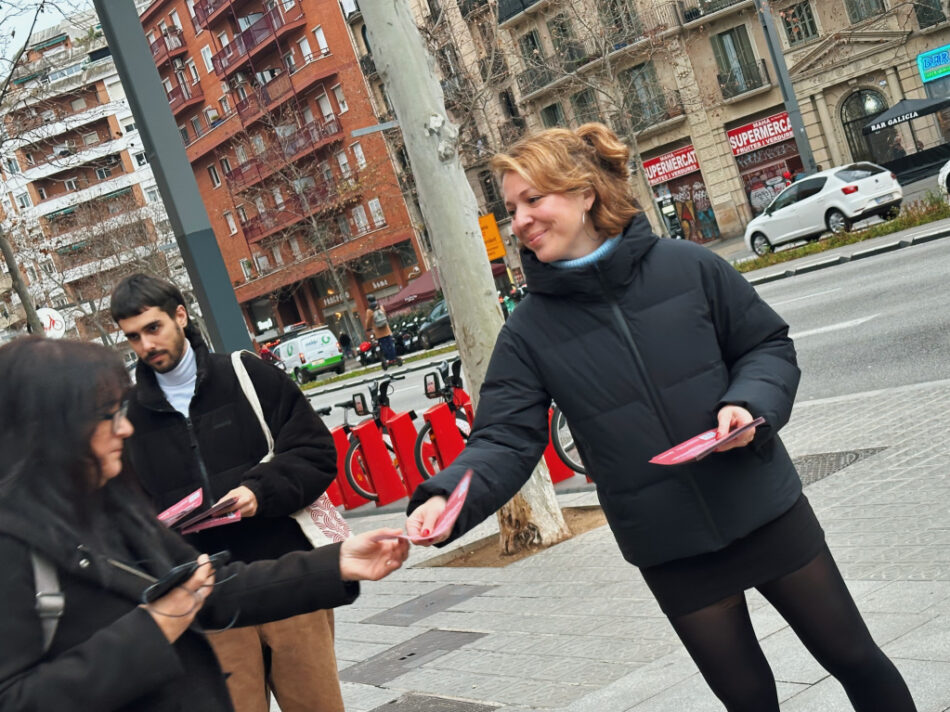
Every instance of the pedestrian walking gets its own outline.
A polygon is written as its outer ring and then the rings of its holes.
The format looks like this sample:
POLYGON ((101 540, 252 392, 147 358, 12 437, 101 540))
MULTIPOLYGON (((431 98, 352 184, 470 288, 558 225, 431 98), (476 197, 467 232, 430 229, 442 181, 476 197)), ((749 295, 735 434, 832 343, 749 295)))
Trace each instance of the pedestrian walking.
MULTIPOLYGON (((200 551, 230 550, 236 560, 249 563, 314 548, 292 514, 314 503, 336 476, 336 451, 328 430, 297 387, 284 372, 254 357, 241 357, 274 442, 272 458, 261 424, 241 385, 229 354, 211 354, 191 322, 179 290, 169 283, 140 273, 124 279, 112 293, 110 312, 139 359, 128 415, 137 432, 128 442, 129 456, 146 491, 160 511, 201 487, 207 504, 234 497, 242 521, 188 535, 189 542, 200 551)), ((333 619, 331 611, 319 611, 254 627, 229 630, 210 638, 227 677, 237 712, 267 712, 272 691, 284 712, 343 712, 333 639, 333 619)))
POLYGON ((401 363, 397 356, 391 328, 384 308, 379 304, 374 294, 367 297, 368 307, 364 316, 364 327, 366 331, 374 336, 381 349, 384 367, 390 363, 401 363))
POLYGON ((630 150, 604 125, 587 123, 575 131, 554 128, 524 139, 493 159, 515 233, 524 246, 521 255, 529 293, 501 330, 482 387, 475 422, 465 450, 449 467, 417 488, 409 504, 408 534, 425 537, 466 469, 474 472, 465 506, 449 538, 459 537, 505 503, 527 481, 547 442, 547 412, 553 398, 564 413, 622 555, 637 567, 709 686, 729 711, 776 712, 779 708, 774 677, 752 629, 744 591, 755 587, 773 604, 820 663, 842 683, 856 711, 908 712, 916 709, 903 678, 873 640, 841 576, 778 432, 789 419, 800 375, 788 327, 733 267, 707 249, 685 241, 659 240, 636 204, 628 185, 630 150), (648 464, 651 457, 713 426, 719 437, 762 416, 765 422, 699 462, 673 467, 648 464))
POLYGON ((352 340, 347 331, 341 330, 338 340, 344 359, 352 359, 354 356, 352 345, 352 340))
POLYGON ((0 709, 45 711, 164 712, 171 710, 232 711, 223 672, 207 639, 215 629, 248 626, 352 602, 359 594, 357 579, 377 579, 398 568, 407 553, 405 546, 374 543, 372 534, 350 538, 347 542, 253 564, 215 564, 157 521, 153 508, 123 471, 123 446, 134 430, 126 415, 129 376, 116 353, 91 343, 25 337, 0 347, 0 471, 0 604, 3 608, 0 641, 0 709), (177 565, 187 564, 185 581, 162 594, 151 585, 177 565))

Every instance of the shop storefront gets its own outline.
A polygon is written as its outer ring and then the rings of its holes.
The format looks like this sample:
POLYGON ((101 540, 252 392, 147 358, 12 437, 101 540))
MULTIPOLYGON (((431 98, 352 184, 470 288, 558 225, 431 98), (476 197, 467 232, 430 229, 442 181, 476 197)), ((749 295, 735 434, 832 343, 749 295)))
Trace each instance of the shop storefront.
MULTIPOLYGON (((917 63, 921 78, 928 98, 950 97, 950 45, 945 45, 936 49, 918 55, 917 63)), ((944 141, 950 140, 950 109, 945 109, 935 114, 941 135, 944 141)))
POLYGON ((729 144, 736 161, 748 200, 754 215, 760 214, 776 195, 786 187, 788 179, 800 174, 803 169, 803 163, 799 155, 790 121, 786 111, 732 129, 727 131, 729 144))
POLYGON ((665 220, 671 236, 704 243, 720 236, 718 226, 693 146, 690 145, 643 161, 643 165, 647 179, 654 193, 654 198, 665 220))

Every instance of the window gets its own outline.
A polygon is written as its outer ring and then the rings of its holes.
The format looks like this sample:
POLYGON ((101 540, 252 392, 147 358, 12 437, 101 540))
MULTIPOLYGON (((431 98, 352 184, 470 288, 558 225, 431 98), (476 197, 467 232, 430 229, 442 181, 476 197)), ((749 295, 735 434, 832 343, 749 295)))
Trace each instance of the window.
POLYGON ((41 268, 44 273, 50 276, 55 275, 56 271, 55 265, 51 259, 46 259, 40 264, 41 268))
POLYGON ((278 187, 274 187, 271 192, 275 202, 276 208, 281 208, 284 204, 284 198, 281 189, 278 187))
POLYGON ((233 235, 237 233, 237 226, 233 216, 231 212, 226 211, 222 214, 227 225, 229 230, 229 234, 233 235))
POLYGON ((204 112, 206 121, 209 127, 214 125, 220 118, 217 109, 213 107, 205 107, 204 112))
POLYGON ((374 226, 378 228, 386 225, 386 221, 384 215, 381 204, 378 198, 373 198, 368 203, 374 226))
POLYGON ((221 180, 218 173, 216 167, 212 164, 207 167, 207 170, 214 188, 218 188, 221 184, 221 180))
POLYGON ((251 138, 251 140, 253 147, 254 153, 258 155, 262 154, 265 150, 265 145, 263 139, 260 135, 256 135, 251 138))
POLYGON ((77 180, 74 178, 69 178, 64 181, 64 186, 66 191, 71 192, 76 191, 78 188, 77 180))
POLYGON ((68 298, 64 295, 60 294, 52 298, 53 305, 57 308, 62 308, 68 305, 68 298))
POLYGON ((259 253, 254 255, 256 266, 261 273, 270 271, 270 264, 268 259, 266 255, 260 254, 259 253))
POLYGON ((818 36, 817 28, 811 7, 809 2, 801 2, 781 12, 786 35, 790 46, 805 42, 818 36))
POLYGON ((542 109, 540 113, 542 122, 546 128, 561 127, 566 126, 566 121, 560 103, 557 102, 542 109))
POLYGON ((25 269, 28 279, 30 283, 34 283, 38 281, 38 277, 37 273, 35 269, 32 265, 27 265, 25 269))
POLYGON ((309 42, 306 36, 299 39, 297 43, 303 63, 311 62, 313 58, 309 42))
POLYGON ((79 97, 71 101, 71 107, 73 112, 77 112, 80 111, 86 107, 86 103, 85 98, 79 97))
POLYGON ((302 255, 298 240, 296 237, 292 237, 288 243, 290 247, 291 251, 295 258, 299 259, 302 255))
POLYGON ((851 23, 856 23, 878 14, 883 13, 885 9, 883 0, 844 0, 851 23))
POLYGON ((361 204, 352 209, 351 213, 357 230, 357 234, 361 234, 367 232, 369 229, 369 224, 364 207, 361 204))
POLYGON ((326 38, 322 27, 319 26, 313 29, 313 33, 315 38, 321 55, 324 56, 330 53, 326 38))
POLYGON ((293 51, 290 51, 283 55, 283 62, 288 72, 292 73, 296 71, 296 65, 294 57, 293 51))
POLYGON ((169 15, 169 18, 174 26, 181 30, 182 26, 178 12, 176 10, 172 10, 169 15))
POLYGON ((320 170, 324 180, 328 182, 332 182, 333 178, 332 170, 328 162, 324 161, 320 163, 320 170))
POLYGON ((130 133, 135 131, 136 129, 136 124, 133 122, 124 124, 123 129, 125 133, 130 133))
POLYGON ((160 192, 156 186, 153 186, 146 189, 145 192, 146 201, 149 203, 157 203, 161 202, 160 192))
POLYGON ((283 8, 286 12, 287 11, 291 10, 294 5, 294 0, 283 0, 283 8))
POLYGON ((183 141, 187 145, 190 141, 189 134, 186 126, 180 125, 179 124, 178 129, 183 141))
POLYGON ((242 165, 247 162, 247 157, 246 152, 244 147, 238 144, 235 148, 235 155, 237 160, 240 165, 242 165))
POLYGON ((914 10, 917 17, 919 28, 924 29, 945 21, 947 18, 941 6, 940 0, 916 0, 913 4, 914 10))
POLYGON ((231 173, 232 170, 230 164, 228 157, 222 157, 219 161, 223 172, 226 176, 231 173))
POLYGON ((46 190, 42 187, 38 187, 37 190, 40 200, 46 200, 48 196, 46 190))
POLYGON ((134 156, 137 166, 142 167, 148 165, 149 161, 147 156, 145 152, 141 152, 134 154, 134 156))
POLYGON ((27 163, 27 164, 32 166, 35 165, 35 160, 32 153, 26 152, 28 153, 24 153, 24 157, 27 163))
POLYGON ((601 121, 598 105, 593 90, 588 88, 570 97, 575 124, 579 125, 590 122, 597 121, 601 121))
POLYGON ((83 135, 83 141, 86 146, 93 145, 99 142, 99 138, 98 133, 94 132, 90 132, 83 135))
POLYGON ((190 119, 190 121, 193 131, 196 138, 201 136, 202 130, 200 120, 198 116, 195 116, 190 119))
POLYGON ((340 114, 345 113, 348 109, 344 94, 343 89, 341 85, 335 85, 332 89, 338 105, 340 114))
POLYGON ((357 143, 352 144, 350 148, 356 160, 358 168, 362 169, 366 167, 367 163, 360 143, 356 142, 357 143))
POLYGON ((231 108, 229 102, 228 96, 222 96, 219 100, 219 104, 221 111, 221 116, 226 116, 231 113, 231 108))
POLYGON ((754 55, 745 25, 740 25, 725 32, 716 35, 711 38, 715 58, 718 68, 718 81, 724 99, 731 98, 766 85, 767 79, 754 55))
POLYGON ((230 41, 228 37, 227 32, 220 32, 217 36, 221 47, 223 48, 227 47, 230 41))
POLYGON ((104 180, 111 176, 112 171, 110 167, 100 167, 96 169, 96 175, 99 180, 104 180))
POLYGON ((336 158, 340 168, 342 176, 345 178, 349 177, 350 173, 350 168, 347 156, 346 156, 345 152, 342 151, 336 154, 336 158))
POLYGON ((9 157, 4 160, 5 167, 10 174, 15 175, 20 173, 20 167, 18 162, 15 157, 9 157))
POLYGON ((253 269, 252 264, 250 260, 246 258, 242 258, 239 263, 245 280, 251 279, 253 274, 253 269))
POLYGON ((206 71, 210 73, 214 71, 214 67, 212 59, 212 52, 210 47, 206 46, 201 48, 200 53, 206 67, 206 71))
POLYGON ((239 221, 243 224, 248 220, 245 208, 243 206, 239 206, 236 208, 237 212, 239 221))
POLYGON ((326 94, 325 93, 319 95, 316 100, 323 116, 324 120, 328 121, 334 118, 332 106, 326 94))
POLYGON ((200 76, 196 64, 190 57, 187 61, 187 65, 190 75, 192 79, 192 84, 196 84, 200 81, 200 76))
POLYGON ((341 236, 346 240, 350 239, 352 237, 352 233, 349 222, 345 215, 338 214, 336 217, 337 226, 341 236))
POLYGON ((196 35, 201 33, 204 29, 196 22, 195 4, 195 0, 186 0, 186 6, 188 10, 191 21, 196 35))
POLYGON ((279 246, 275 245, 272 249, 272 252, 276 266, 280 266, 284 264, 283 257, 279 246))

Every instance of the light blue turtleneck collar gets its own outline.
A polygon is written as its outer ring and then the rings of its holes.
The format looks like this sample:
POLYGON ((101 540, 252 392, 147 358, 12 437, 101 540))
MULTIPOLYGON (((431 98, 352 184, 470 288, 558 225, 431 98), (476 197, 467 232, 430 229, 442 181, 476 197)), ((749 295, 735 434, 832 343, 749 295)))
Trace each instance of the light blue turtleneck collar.
POLYGON ((583 267, 594 263, 611 253, 619 242, 620 235, 619 234, 605 240, 604 243, 591 253, 576 259, 556 261, 549 263, 553 266, 560 269, 571 269, 583 267))

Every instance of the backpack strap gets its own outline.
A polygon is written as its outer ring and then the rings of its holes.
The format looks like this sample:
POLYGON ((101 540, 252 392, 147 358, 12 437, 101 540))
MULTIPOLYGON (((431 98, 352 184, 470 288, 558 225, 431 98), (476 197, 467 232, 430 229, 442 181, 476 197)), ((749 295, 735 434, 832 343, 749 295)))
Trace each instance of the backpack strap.
POLYGON ((56 567, 49 559, 35 551, 31 549, 31 558, 35 587, 36 610, 41 622, 44 654, 49 650, 65 607, 65 600, 60 585, 56 567))

